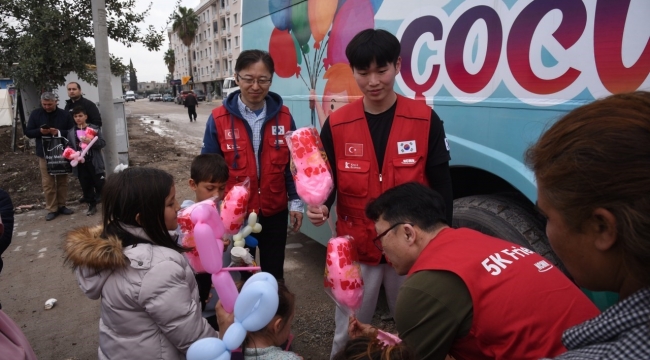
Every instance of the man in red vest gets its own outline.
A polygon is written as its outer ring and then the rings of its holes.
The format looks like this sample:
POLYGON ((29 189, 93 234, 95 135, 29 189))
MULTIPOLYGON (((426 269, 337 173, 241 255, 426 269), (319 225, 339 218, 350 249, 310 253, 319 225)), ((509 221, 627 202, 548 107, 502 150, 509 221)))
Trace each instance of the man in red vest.
MULTIPOLYGON (((307 216, 314 225, 321 226, 327 218, 335 196, 337 200, 337 216, 336 231, 339 236, 347 235, 352 236, 361 264, 364 287, 364 300, 357 314, 360 321, 370 322, 375 310, 380 288, 383 284, 392 316, 399 287, 406 278, 397 275, 390 265, 371 241, 376 235, 374 224, 365 217, 364 210, 367 203, 392 187, 410 181, 426 184, 443 195, 447 204, 446 222, 452 223, 452 190, 448 162, 450 158, 442 121, 432 109, 423 102, 413 100, 397 94, 394 90, 395 78, 399 74, 401 63, 399 42, 395 36, 384 30, 369 29, 360 32, 351 40, 346 49, 346 54, 355 79, 364 96, 332 113, 323 125, 320 136, 331 166, 336 188, 324 206, 308 207, 307 216)), ((348 316, 337 307, 335 318, 336 326, 332 350, 332 355, 339 351, 347 341, 348 316)))
MULTIPOLYGON (((536 359, 556 356, 566 351, 561 341, 563 331, 598 315, 598 309, 566 276, 543 257, 524 247, 465 228, 453 229, 447 226, 444 199, 432 189, 416 183, 407 183, 387 191, 367 206, 365 215, 374 221, 379 236, 374 241, 386 256, 398 274, 409 276, 399 291, 396 305, 395 320, 399 335, 407 345, 416 351, 420 359, 444 359, 448 353, 456 359, 536 359)), ((351 336, 376 334, 377 330, 352 318, 349 329, 351 336)))

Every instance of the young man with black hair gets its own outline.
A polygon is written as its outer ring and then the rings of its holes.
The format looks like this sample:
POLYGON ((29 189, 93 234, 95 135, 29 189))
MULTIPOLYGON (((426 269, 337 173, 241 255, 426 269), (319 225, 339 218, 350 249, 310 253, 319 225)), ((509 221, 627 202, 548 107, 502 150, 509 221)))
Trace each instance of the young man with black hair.
MULTIPOLYGON (((424 185, 412 182, 391 188, 367 205, 365 213, 380 234, 374 242, 391 263, 397 274, 408 276, 398 293, 395 311, 396 330, 405 344, 416 351, 418 359, 444 360, 448 354, 457 359, 537 359, 556 356, 566 351, 561 340, 563 331, 596 316, 600 312, 575 284, 543 257, 522 246, 489 236, 468 228, 452 229, 447 224, 446 202, 441 195, 424 185)), ((348 323, 351 337, 376 335, 378 330, 353 318, 348 323)))
MULTIPOLYGON (((377 235, 373 222, 365 218, 364 211, 366 204, 388 189, 406 182, 415 181, 427 185, 441 193, 447 206, 446 219, 451 224, 452 216, 452 189, 448 163, 450 156, 442 121, 431 107, 425 104, 399 95, 394 91, 395 78, 399 74, 401 63, 399 42, 395 36, 384 30, 367 29, 357 34, 347 46, 346 53, 356 81, 364 97, 333 112, 323 125, 321 139, 332 168, 336 188, 324 206, 316 207, 308 206, 307 215, 314 225, 319 226, 325 222, 336 195, 337 207, 337 235, 352 235, 361 264, 364 283, 364 299, 357 316, 361 322, 369 323, 375 310, 381 285, 384 286, 391 315, 394 311, 398 290, 405 278, 397 274, 371 241, 377 235)), ((347 340, 348 316, 337 308, 335 317, 336 327, 332 350, 332 355, 342 348, 347 340)))
POLYGON ((72 116, 73 109, 78 106, 82 107, 87 115, 88 119, 86 123, 101 127, 102 123, 101 115, 99 110, 94 102, 83 97, 81 90, 80 84, 76 82, 71 82, 67 84, 67 91, 69 98, 66 102, 64 110, 70 112, 72 116))

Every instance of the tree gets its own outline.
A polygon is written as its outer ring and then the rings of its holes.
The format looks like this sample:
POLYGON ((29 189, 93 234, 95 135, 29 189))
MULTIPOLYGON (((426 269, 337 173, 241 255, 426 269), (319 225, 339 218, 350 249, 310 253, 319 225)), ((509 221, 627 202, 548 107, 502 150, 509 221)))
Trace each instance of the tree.
MULTIPOLYGON (((81 79, 96 85, 96 73, 88 67, 95 64, 94 46, 87 39, 94 37, 91 0, 0 0, 0 72, 13 78, 18 86, 33 85, 40 90, 49 90, 65 83, 65 77, 71 72, 76 72, 81 79)), ((138 25, 144 22, 150 8, 141 13, 134 12, 135 0, 106 0, 106 15, 109 38, 129 46, 135 43, 143 44, 148 50, 158 50, 164 41, 163 30, 156 31, 152 25, 145 31, 141 31, 138 25)), ((127 68, 120 60, 111 54, 111 71, 118 76, 126 72, 127 68)))
POLYGON ((164 57, 164 61, 166 65, 167 66, 172 78, 175 70, 175 55, 174 50, 170 48, 165 52, 164 57))
POLYGON ((132 61, 133 60, 130 60, 129 69, 129 86, 131 91, 137 92, 138 88, 138 83, 137 78, 136 71, 133 66, 132 61))
POLYGON ((180 6, 178 12, 174 12, 173 19, 172 30, 177 33, 182 42, 188 48, 188 63, 189 75, 192 80, 193 76, 191 58, 191 54, 190 45, 194 42, 199 26, 199 17, 195 14, 193 9, 180 6))

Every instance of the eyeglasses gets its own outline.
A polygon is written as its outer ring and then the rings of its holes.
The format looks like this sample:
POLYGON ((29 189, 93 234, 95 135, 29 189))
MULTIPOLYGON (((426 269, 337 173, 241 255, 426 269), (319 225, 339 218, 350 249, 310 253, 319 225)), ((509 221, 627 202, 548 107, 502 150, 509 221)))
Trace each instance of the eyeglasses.
POLYGON ((388 228, 388 229, 384 231, 372 240, 374 244, 379 250, 383 252, 383 247, 381 242, 382 238, 395 228, 400 225, 409 225, 413 226, 414 225, 410 223, 400 222, 401 223, 396 223, 388 228))
POLYGON ((247 85, 252 85, 256 83, 260 86, 261 86, 265 87, 270 85, 272 80, 264 78, 258 79, 243 77, 238 74, 237 75, 237 79, 247 85))

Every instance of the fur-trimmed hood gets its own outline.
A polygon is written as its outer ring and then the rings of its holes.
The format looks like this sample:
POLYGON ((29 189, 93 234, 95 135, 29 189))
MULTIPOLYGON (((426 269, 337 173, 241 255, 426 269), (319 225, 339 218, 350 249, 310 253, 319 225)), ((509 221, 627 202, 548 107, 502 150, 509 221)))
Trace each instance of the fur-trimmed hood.
POLYGON ((65 242, 64 249, 66 255, 65 262, 72 265, 74 268, 85 267, 98 272, 104 270, 120 268, 128 265, 129 261, 124 254, 121 240, 116 237, 110 237, 106 239, 100 237, 103 229, 100 225, 93 227, 84 227, 73 230, 67 234, 67 238, 65 242))

